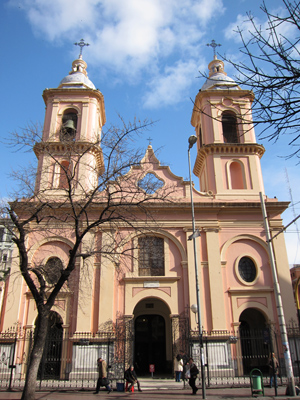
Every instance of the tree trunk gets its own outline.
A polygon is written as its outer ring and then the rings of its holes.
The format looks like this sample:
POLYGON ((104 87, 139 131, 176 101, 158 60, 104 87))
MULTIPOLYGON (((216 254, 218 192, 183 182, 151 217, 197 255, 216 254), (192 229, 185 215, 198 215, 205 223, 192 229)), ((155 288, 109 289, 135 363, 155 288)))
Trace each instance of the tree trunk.
POLYGON ((32 349, 29 360, 28 368, 26 373, 25 384, 22 395, 21 400, 35 400, 36 384, 38 371, 41 359, 43 354, 48 328, 48 322, 49 312, 39 313, 36 324, 34 335, 34 341, 32 349))

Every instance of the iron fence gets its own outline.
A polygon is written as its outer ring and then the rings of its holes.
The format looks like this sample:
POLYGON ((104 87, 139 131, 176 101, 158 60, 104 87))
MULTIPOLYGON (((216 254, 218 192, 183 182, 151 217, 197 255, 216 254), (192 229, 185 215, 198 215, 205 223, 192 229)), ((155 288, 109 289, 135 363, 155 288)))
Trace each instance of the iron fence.
MULTIPOLYGON (((95 334, 88 333, 72 334, 53 334, 47 340, 38 375, 38 389, 94 389, 98 377, 97 360, 100 356, 107 360, 109 378, 115 387, 117 382, 123 382, 125 367, 134 361, 134 338, 132 320, 119 319, 111 329, 102 331, 95 334)), ((274 352, 279 360, 280 370, 279 376, 282 383, 285 383, 286 371, 280 343, 280 334, 273 328, 266 328, 262 330, 243 331, 239 330, 232 332, 223 331, 217 332, 203 332, 204 358, 207 386, 222 385, 240 386, 244 384, 249 384, 249 373, 254 368, 260 368, 266 382, 269 376, 268 363, 270 353, 274 352)), ((27 368, 28 361, 33 341, 33 332, 25 329, 16 329, 0 334, 0 383, 2 390, 9 389, 22 389, 27 368)), ((200 365, 200 351, 198 333, 185 329, 187 322, 180 318, 173 326, 173 356, 175 357, 179 348, 184 350, 188 356, 192 356, 197 364, 200 365), (175 334, 179 331, 180 335, 175 334)), ((294 374, 296 378, 300 376, 300 334, 298 326, 289 326, 288 331, 294 374)))

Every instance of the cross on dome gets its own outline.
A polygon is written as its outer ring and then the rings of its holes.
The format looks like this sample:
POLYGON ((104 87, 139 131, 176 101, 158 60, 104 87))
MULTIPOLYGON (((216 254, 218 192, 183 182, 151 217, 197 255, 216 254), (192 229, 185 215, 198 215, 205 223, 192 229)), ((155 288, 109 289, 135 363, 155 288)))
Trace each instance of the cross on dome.
POLYGON ((217 44, 213 38, 210 44, 209 42, 207 45, 208 46, 213 48, 214 58, 215 60, 216 58, 216 47, 222 46, 220 45, 222 44, 217 44))
POLYGON ((84 40, 85 39, 81 39, 79 42, 75 42, 74 45, 76 45, 80 47, 79 59, 83 58, 82 57, 82 51, 83 47, 88 46, 89 46, 89 43, 85 43, 84 40))

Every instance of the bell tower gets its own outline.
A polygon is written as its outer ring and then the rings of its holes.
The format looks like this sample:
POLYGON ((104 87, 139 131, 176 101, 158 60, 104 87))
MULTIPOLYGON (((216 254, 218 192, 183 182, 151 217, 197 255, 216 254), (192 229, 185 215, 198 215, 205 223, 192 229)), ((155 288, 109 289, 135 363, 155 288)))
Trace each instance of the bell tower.
POLYGON ((216 199, 233 200, 240 198, 249 200, 257 197, 259 192, 264 192, 260 160, 264 152, 264 147, 256 143, 255 133, 252 121, 252 113, 251 108, 254 97, 251 91, 241 89, 232 78, 228 77, 224 69, 224 63, 215 56, 208 66, 209 70, 209 76, 197 95, 195 100, 191 123, 195 128, 197 139, 197 156, 194 168, 194 174, 200 178, 200 190, 206 192, 211 191, 216 199))
POLYGON ((68 191, 80 195, 94 190, 98 184, 98 177, 104 170, 103 156, 100 144, 102 127, 106 123, 104 100, 103 94, 99 91, 89 79, 86 71, 87 65, 82 58, 82 48, 84 44, 82 39, 79 57, 72 64, 72 69, 66 77, 62 80, 57 88, 45 89, 43 93, 46 109, 44 125, 41 141, 35 145, 34 150, 38 160, 38 168, 35 187, 36 193, 44 193, 48 196, 57 195, 62 195, 68 191))

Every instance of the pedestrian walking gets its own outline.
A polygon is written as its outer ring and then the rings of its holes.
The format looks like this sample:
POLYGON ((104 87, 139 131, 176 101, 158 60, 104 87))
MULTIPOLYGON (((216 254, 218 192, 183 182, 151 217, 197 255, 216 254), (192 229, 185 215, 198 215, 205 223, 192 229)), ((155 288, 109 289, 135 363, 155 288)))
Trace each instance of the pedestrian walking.
POLYGON ((109 381, 107 377, 107 365, 105 360, 101 357, 99 359, 98 357, 97 363, 99 376, 97 382, 96 390, 95 390, 94 394, 98 394, 101 386, 105 386, 105 387, 108 392, 108 394, 113 391, 109 385, 109 381))
POLYGON ((198 368, 197 367, 192 358, 190 358, 188 364, 188 369, 187 373, 189 381, 189 385, 191 386, 193 395, 196 395, 198 389, 195 384, 197 376, 199 372, 198 368))

